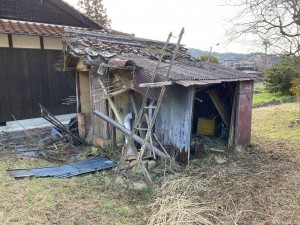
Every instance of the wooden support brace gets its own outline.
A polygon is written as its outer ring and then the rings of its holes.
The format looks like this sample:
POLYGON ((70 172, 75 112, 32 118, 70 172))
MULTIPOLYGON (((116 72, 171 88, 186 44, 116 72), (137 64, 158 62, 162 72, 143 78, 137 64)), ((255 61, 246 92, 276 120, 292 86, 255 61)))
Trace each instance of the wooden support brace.
POLYGON ((223 102, 220 97, 216 91, 217 90, 212 89, 210 90, 207 91, 207 92, 212 100, 222 119, 226 127, 229 128, 230 124, 229 123, 230 120, 229 113, 225 107, 224 103, 223 102))

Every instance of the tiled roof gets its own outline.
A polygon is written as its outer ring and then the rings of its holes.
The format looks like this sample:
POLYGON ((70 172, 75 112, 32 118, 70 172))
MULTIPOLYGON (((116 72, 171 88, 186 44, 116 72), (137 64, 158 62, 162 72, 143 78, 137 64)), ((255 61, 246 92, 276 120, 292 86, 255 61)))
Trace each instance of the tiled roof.
MULTIPOLYGON (((109 63, 109 61, 117 57, 123 59, 133 61, 135 65, 149 72, 150 77, 156 66, 162 49, 165 44, 166 43, 157 41, 133 37, 120 36, 109 34, 103 34, 95 32, 82 32, 74 30, 67 30, 63 37, 63 42, 65 46, 65 51, 74 57, 83 60, 86 64, 98 66, 101 63, 109 63)), ((232 81, 248 79, 252 79, 251 75, 219 65, 214 64, 207 62, 197 62, 188 54, 187 49, 181 46, 178 53, 170 74, 169 80, 178 81, 201 81, 205 82, 210 81, 216 82, 223 81, 232 81)), ((168 64, 175 48, 175 44, 169 44, 168 47, 166 56, 161 66, 161 69, 157 73, 164 77, 168 69, 168 64)), ((191 85, 190 82, 187 86, 191 85)))
MULTIPOLYGON (((131 53, 138 56, 143 56, 151 59, 158 60, 159 58, 161 49, 164 47, 165 43, 163 42, 129 36, 110 34, 106 34, 100 33, 96 31, 84 31, 73 29, 66 28, 65 33, 63 37, 63 42, 65 45, 67 51, 72 55, 77 58, 82 58, 87 60, 92 64, 98 63, 101 58, 111 58, 112 56, 119 55, 126 53, 129 54, 131 53)), ((169 60, 176 46, 175 44, 169 43, 165 56, 164 60, 169 60)), ((191 56, 187 53, 187 49, 182 46, 179 49, 178 57, 183 58, 191 58, 191 56)))
MULTIPOLYGON (((63 35, 64 29, 69 26, 54 25, 52 24, 39 23, 20 21, 10 20, 0 19, 0 33, 24 34, 31 35, 50 36, 59 37, 63 35)), ((87 28, 75 28, 81 31, 86 31, 91 30, 87 28)), ((102 31, 97 31, 100 33, 109 33, 105 30, 100 30, 102 31)), ((117 33, 119 31, 112 31, 117 33)))
POLYGON ((0 20, 0 33, 24 34, 34 35, 51 36, 61 36, 63 31, 63 26, 45 24, 26 22, 18 21, 4 20, 0 20))

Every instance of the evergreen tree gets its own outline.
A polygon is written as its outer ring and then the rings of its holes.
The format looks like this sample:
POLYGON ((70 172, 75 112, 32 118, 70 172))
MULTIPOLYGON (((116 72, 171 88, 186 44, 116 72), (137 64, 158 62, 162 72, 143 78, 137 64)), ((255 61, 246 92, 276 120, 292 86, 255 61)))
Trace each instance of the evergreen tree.
POLYGON ((102 3, 102 0, 79 0, 78 3, 78 5, 84 12, 86 14, 89 16, 98 23, 108 28, 110 28, 111 24, 111 20, 108 17, 106 11, 106 9, 102 3))

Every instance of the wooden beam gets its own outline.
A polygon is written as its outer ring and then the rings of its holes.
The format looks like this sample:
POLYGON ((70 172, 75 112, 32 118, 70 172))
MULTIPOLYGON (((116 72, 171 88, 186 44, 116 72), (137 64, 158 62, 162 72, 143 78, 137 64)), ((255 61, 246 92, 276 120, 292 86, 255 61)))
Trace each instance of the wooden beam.
POLYGON ((229 128, 230 124, 229 122, 230 120, 229 113, 226 108, 225 105, 216 91, 217 90, 211 89, 207 91, 207 92, 212 100, 222 119, 226 127, 229 128))
POLYGON ((10 48, 14 48, 13 47, 12 34, 7 34, 9 46, 10 48))
POLYGON ((235 134, 236 118, 236 108, 237 98, 238 86, 236 85, 234 93, 232 106, 231 113, 230 125, 229 132, 228 144, 228 148, 233 147, 234 147, 235 134))
POLYGON ((65 72, 88 72, 89 70, 90 69, 82 68, 68 67, 66 67, 62 70, 65 72))
POLYGON ((121 89, 117 91, 109 93, 110 94, 105 94, 105 97, 101 98, 103 99, 107 99, 115 96, 125 92, 129 90, 130 89, 126 87, 126 88, 121 89))
POLYGON ((171 81, 164 81, 164 82, 148 83, 144 83, 137 85, 140 87, 148 87, 152 88, 166 86, 171 85, 174 83, 171 81))
POLYGON ((44 41, 42 36, 39 36, 40 44, 40 48, 43 49, 44 49, 44 41))

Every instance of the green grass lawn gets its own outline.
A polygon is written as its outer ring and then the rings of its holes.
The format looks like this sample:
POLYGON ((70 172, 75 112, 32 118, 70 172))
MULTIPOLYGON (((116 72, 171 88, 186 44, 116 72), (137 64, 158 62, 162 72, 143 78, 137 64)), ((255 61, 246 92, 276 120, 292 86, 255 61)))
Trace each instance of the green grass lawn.
POLYGON ((284 95, 277 93, 270 93, 265 90, 264 85, 261 81, 260 83, 255 83, 254 86, 253 105, 254 106, 280 101, 281 102, 286 102, 293 101, 294 97, 290 95, 284 95))
POLYGON ((289 95, 281 95, 277 93, 273 93, 264 92, 260 93, 254 93, 253 101, 253 105, 255 106, 267 103, 270 103, 279 101, 283 102, 292 101, 293 99, 293 97, 289 95))

